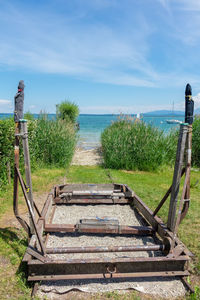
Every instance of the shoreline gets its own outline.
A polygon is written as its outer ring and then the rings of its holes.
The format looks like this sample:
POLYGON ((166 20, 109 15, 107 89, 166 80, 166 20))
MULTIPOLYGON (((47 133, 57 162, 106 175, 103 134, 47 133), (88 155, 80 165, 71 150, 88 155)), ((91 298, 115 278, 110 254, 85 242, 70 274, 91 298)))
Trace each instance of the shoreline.
POLYGON ((73 157, 71 165, 92 166, 101 165, 103 161, 101 149, 101 147, 97 147, 92 149, 85 149, 79 146, 77 146, 73 157))

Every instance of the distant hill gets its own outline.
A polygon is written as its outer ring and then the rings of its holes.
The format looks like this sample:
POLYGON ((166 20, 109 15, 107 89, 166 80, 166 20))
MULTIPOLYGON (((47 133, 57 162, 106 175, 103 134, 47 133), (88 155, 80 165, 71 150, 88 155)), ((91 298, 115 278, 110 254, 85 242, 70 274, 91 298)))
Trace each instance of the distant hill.
POLYGON ((171 115, 176 116, 184 116, 185 112, 183 111, 174 111, 173 114, 171 110, 157 110, 159 111, 155 111, 144 113, 142 114, 145 116, 173 116, 171 115))

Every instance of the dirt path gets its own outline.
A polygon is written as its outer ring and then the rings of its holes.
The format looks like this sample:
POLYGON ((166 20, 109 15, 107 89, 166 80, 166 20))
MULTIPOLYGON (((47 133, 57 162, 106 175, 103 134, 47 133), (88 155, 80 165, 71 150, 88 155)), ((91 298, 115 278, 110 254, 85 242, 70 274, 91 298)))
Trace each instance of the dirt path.
MULTIPOLYGON (((14 215, 13 209, 8 209, 6 212, 6 214, 2 215, 0 219, 0 228, 5 228, 10 227, 21 228, 21 226, 14 215)), ((49 192, 46 192, 41 194, 37 193, 33 193, 33 197, 36 204, 40 212, 42 210, 44 203, 46 200, 48 193, 49 192)), ((20 216, 28 223, 29 223, 29 219, 28 210, 25 203, 25 201, 22 197, 23 204, 19 204, 19 208, 20 216)))
MULTIPOLYGON (((77 148, 74 155, 72 162, 72 165, 86 165, 90 166, 95 165, 100 165, 102 162, 102 155, 100 149, 85 150, 83 149, 77 148)), ((15 217, 12 208, 11 208, 6 211, 6 214, 2 215, 0 219, 0 228, 12 227, 21 228, 21 226, 15 217)), ((48 190, 47 192, 43 192, 42 194, 38 193, 34 193, 33 198, 40 211, 42 210, 44 203, 48 194, 48 190)), ((24 218, 29 223, 29 219, 26 205, 24 200, 22 200, 24 204, 19 204, 19 211, 22 218, 24 218)))
POLYGON ((88 166, 96 165, 100 165, 102 162, 102 156, 101 151, 98 147, 97 149, 86 150, 79 148, 77 148, 74 155, 72 162, 72 165, 90 165, 88 166))

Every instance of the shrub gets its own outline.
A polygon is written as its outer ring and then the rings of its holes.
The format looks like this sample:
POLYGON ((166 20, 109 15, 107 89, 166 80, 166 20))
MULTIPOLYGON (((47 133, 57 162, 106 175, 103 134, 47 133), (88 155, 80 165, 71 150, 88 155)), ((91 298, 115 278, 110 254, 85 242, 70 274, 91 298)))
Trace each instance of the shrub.
POLYGON ((76 104, 69 101, 63 101, 62 103, 57 105, 56 108, 56 113, 58 118, 64 120, 69 121, 73 123, 75 123, 77 118, 79 114, 79 109, 77 105, 76 104))
POLYGON ((32 144, 30 148, 32 148, 36 159, 37 164, 54 165, 54 166, 67 167, 71 161, 74 152, 76 141, 76 137, 74 128, 72 124, 64 120, 55 120, 57 121, 49 120, 45 120, 45 118, 40 118, 37 122, 37 126, 32 140, 32 144))
POLYGON ((13 149, 14 141, 14 120, 11 118, 3 120, 0 120, 0 187, 7 183, 8 178, 7 173, 7 168, 9 164, 12 171, 13 169, 13 159, 14 147, 13 149))
POLYGON ((24 119, 31 121, 35 120, 34 119, 34 115, 29 111, 27 111, 24 115, 24 119))
MULTIPOLYGON (((71 161, 75 147, 76 141, 76 133, 73 124, 63 120, 48 120, 45 114, 40 116, 39 120, 28 120, 29 153, 30 151, 31 168, 34 169, 41 165, 56 166, 67 167, 71 161)), ((7 169, 9 163, 12 174, 14 173, 14 144, 15 124, 13 118, 10 119, 0 120, 0 188, 8 182, 7 169)), ((22 143, 20 138, 20 168, 22 172, 24 171, 23 158, 22 143)))
POLYGON ((193 123, 193 127, 192 142, 192 164, 198 167, 200 167, 200 116, 196 116, 193 123))
POLYGON ((165 135, 164 132, 143 122, 133 122, 129 120, 122 120, 120 119, 104 130, 101 136, 102 147, 105 166, 111 168, 133 170, 155 170, 161 165, 173 163, 175 158, 177 139, 177 133, 172 131, 169 135, 165 135))

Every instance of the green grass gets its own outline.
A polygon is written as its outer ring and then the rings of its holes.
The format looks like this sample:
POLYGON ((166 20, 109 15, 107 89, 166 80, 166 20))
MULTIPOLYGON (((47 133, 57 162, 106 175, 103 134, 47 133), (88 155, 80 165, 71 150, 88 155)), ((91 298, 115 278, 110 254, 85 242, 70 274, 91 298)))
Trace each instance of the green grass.
MULTIPOLYGON (((48 167, 40 169, 35 170, 32 174, 32 178, 33 192, 49 192, 52 187, 58 179, 62 177, 63 178, 66 174, 66 169, 62 168, 46 168, 48 167)), ((6 186, 3 190, 0 190, 0 217, 7 211, 12 209, 13 197, 13 181, 11 184, 6 186)), ((20 204, 25 203, 21 189, 19 189, 19 202, 20 204)))
MULTIPOLYGON (((86 166, 71 166, 66 173, 66 169, 46 168, 34 171, 32 176, 33 186, 33 190, 37 193, 48 192, 54 184, 63 183, 63 177, 66 176, 66 182, 71 183, 110 183, 111 179, 107 175, 109 172, 115 183, 125 183, 133 189, 152 210, 156 207, 170 185, 172 181, 173 171, 171 168, 162 169, 158 172, 131 171, 115 170, 106 170, 100 167, 86 166)), ((0 230, 0 299, 30 299, 30 288, 26 282, 26 277, 24 267, 20 264, 26 245, 26 239, 24 231, 8 227, 0 230)), ((179 236, 189 249, 195 254, 195 258, 192 262, 192 271, 196 278, 194 283, 196 291, 195 295, 189 297, 188 299, 198 299, 200 292, 198 288, 200 269, 200 237, 199 233, 200 227, 200 201, 199 197, 200 191, 200 184, 198 181, 200 178, 200 171, 192 171, 191 176, 191 204, 188 214, 179 228, 179 236)), ((140 299, 156 299, 134 292, 130 292, 126 294, 115 293, 105 293, 101 295, 88 297, 88 299, 113 299, 120 300, 125 299, 129 300, 140 299)), ((0 202, 0 213, 12 211, 12 186, 10 185, 1 197, 0 202)), ((169 199, 158 214, 166 220, 169 203, 169 199)), ((22 199, 20 203, 24 203, 22 199)))
MULTIPOLYGON (((138 196, 153 210, 155 209, 171 184, 173 175, 173 169, 169 168, 158 172, 133 171, 117 170, 106 170, 100 167, 72 166, 69 170, 67 177, 69 182, 80 183, 107 183, 111 182, 105 172, 109 172, 115 183, 126 183, 129 187, 133 189, 138 196)), ((181 224, 179 228, 179 234, 180 238, 195 255, 197 263, 195 265, 195 269, 200 275, 200 237, 199 233, 200 227, 200 197, 199 199, 200 191, 200 182, 197 183, 200 178, 200 172, 191 171, 191 201, 190 208, 186 217, 181 224)), ((157 215, 167 222, 167 216, 169 205, 169 198, 157 215)))
MULTIPOLYGON (((21 261, 23 257, 27 244, 27 238, 25 232, 16 228, 10 227, 6 227, 4 228, 0 228, 0 300, 7 299, 30 299, 31 286, 27 284, 26 277, 26 272, 24 264, 21 261)), ((55 183, 63 183, 63 178, 66 174, 66 169, 50 168, 45 168, 38 170, 34 171, 32 175, 33 191, 37 193, 37 192, 44 193, 45 191, 47 194, 55 183)), ((0 193, 0 217, 2 217, 6 214, 7 216, 12 217, 13 186, 11 184, 6 186, 6 189, 0 193)), ((25 201, 23 199, 21 190, 20 189, 19 198, 19 204, 25 205, 25 201)))

